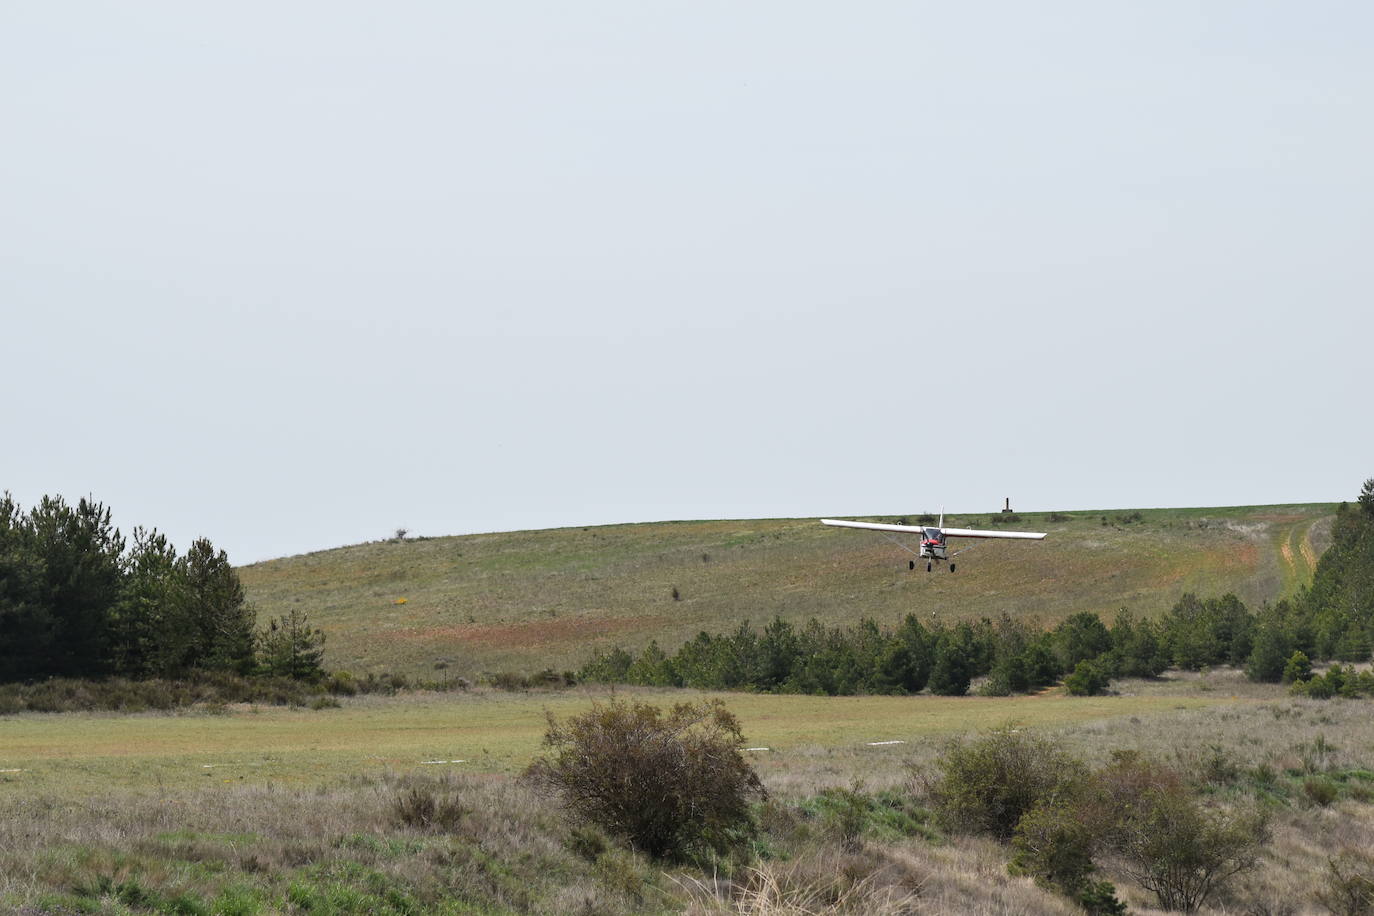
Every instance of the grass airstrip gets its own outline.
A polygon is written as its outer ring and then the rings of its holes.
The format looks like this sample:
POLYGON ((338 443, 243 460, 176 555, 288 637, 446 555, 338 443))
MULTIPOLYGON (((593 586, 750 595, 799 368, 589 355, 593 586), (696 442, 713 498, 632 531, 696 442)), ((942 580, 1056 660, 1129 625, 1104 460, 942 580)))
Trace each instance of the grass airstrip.
MULTIPOLYGON (((579 689, 555 692, 510 693, 484 690, 352 699, 338 709, 234 708, 219 714, 23 714, 0 719, 0 791, 85 796, 119 788, 156 790, 229 783, 319 784, 384 772, 457 770, 476 773, 519 772, 538 752, 549 712, 560 718, 583 711, 612 694, 608 689, 579 689)), ((1031 697, 817 697, 631 689, 618 694, 666 704, 719 695, 742 722, 748 744, 773 757, 820 748, 840 748, 875 754, 902 753, 923 740, 1006 725, 1053 726, 1130 717, 1149 717, 1224 703, 1254 702, 1229 696, 1147 695, 1076 698, 1052 693, 1031 697)))

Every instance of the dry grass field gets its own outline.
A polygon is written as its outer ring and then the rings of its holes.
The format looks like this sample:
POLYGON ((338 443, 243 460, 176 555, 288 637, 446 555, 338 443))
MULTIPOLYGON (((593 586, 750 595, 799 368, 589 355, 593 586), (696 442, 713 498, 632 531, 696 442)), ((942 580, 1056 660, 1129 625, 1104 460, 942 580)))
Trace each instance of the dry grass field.
MULTIPOLYGON (((1367 701, 1292 699, 1277 685, 1252 684, 1232 670, 1119 683, 1117 695, 1101 697, 936 698, 724 695, 743 722, 753 761, 774 801, 765 814, 764 854, 747 869, 737 869, 733 899, 722 898, 710 863, 664 868, 620 849, 585 855, 556 812, 515 777, 537 750, 546 710, 562 717, 606 696, 606 692, 496 693, 358 698, 335 710, 234 709, 222 714, 108 716, 23 714, 0 723, 0 911, 34 913, 600 913, 1073 913, 1066 901, 1007 873, 1008 850, 986 839, 941 834, 919 817, 910 832, 872 826, 860 847, 844 845, 827 816, 805 815, 825 793, 842 787, 909 798, 945 741, 1003 725, 1045 733, 1088 762, 1102 762, 1115 749, 1141 749, 1192 770, 1231 773, 1234 783, 1217 783, 1217 802, 1257 786, 1327 781, 1337 788, 1333 800, 1308 800, 1299 790, 1273 808, 1273 834, 1258 869, 1223 890, 1210 913, 1317 913, 1331 858, 1374 842, 1374 719, 1367 701), (461 815, 444 829, 419 827, 399 817, 403 798, 416 789, 454 801, 461 815)), ((1151 894, 1113 875, 1132 912, 1154 913, 1151 894)), ((621 691, 662 704, 701 696, 691 691, 621 691)))
MULTIPOLYGON (((905 553, 878 533, 827 529, 810 519, 673 522, 464 536, 365 544, 255 564, 238 570, 262 619, 299 608, 328 633, 327 664, 359 673, 391 671, 432 678, 480 675, 487 671, 577 668, 595 648, 641 647, 652 638, 671 649, 703 630, 725 632, 747 619, 761 626, 776 615, 800 623, 813 616, 833 625, 868 617, 890 624, 913 612, 924 618, 1034 617, 1049 625, 1083 609, 1110 617, 1125 606, 1143 617, 1163 613, 1185 590, 1211 596, 1231 591, 1255 607, 1306 582, 1320 553, 1332 504, 1142 510, 1137 521, 1129 510, 1064 513, 1062 522, 1041 513, 1025 514, 1016 528, 1048 531, 1045 542, 979 541, 953 573, 908 572, 905 553)), ((946 524, 987 526, 988 515, 948 516, 946 524)))

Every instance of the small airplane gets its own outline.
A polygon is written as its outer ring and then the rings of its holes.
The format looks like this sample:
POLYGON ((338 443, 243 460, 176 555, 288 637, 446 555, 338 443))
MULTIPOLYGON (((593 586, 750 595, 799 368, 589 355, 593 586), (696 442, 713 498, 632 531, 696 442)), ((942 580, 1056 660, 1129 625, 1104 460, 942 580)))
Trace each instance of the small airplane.
POLYGON ((918 559, 926 559, 927 572, 931 571, 935 563, 947 560, 951 574, 955 571, 954 557, 970 549, 972 545, 951 554, 947 552, 946 538, 953 537, 1018 539, 1042 539, 1046 537, 1046 533, 998 531, 951 528, 944 528, 944 514, 942 510, 937 526, 915 526, 826 519, 820 519, 826 525, 879 531, 903 549, 915 555, 917 559, 908 560, 909 570, 914 570, 918 559), (914 551, 885 532, 916 533, 921 536, 920 552, 914 551))

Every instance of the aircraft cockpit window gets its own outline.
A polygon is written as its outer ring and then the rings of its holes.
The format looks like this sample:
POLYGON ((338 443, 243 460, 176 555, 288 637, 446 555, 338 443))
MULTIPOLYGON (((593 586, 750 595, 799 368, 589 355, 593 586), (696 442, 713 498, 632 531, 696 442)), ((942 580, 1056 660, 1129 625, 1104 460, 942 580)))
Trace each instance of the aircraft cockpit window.
POLYGON ((938 540, 940 536, 940 530, 937 528, 926 528, 923 533, 927 539, 938 540))

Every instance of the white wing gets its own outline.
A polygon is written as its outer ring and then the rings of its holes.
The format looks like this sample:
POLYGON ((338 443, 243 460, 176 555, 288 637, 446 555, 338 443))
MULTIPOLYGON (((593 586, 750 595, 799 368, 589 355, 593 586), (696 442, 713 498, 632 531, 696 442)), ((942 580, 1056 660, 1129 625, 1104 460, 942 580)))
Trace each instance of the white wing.
POLYGON ((1046 533, 996 531, 950 528, 945 528, 941 532, 946 536, 955 537, 1026 539, 1042 539, 1046 537, 1046 533))
MULTIPOLYGON (((1046 537, 1046 533, 995 531, 953 528, 940 529, 945 536, 986 538, 1025 539, 1042 539, 1046 537)), ((820 519, 826 525, 883 531, 924 533, 924 527, 827 519, 820 519)))
POLYGON ((906 533, 909 532, 922 533, 925 528, 918 526, 910 526, 828 519, 820 519, 824 525, 906 533))

